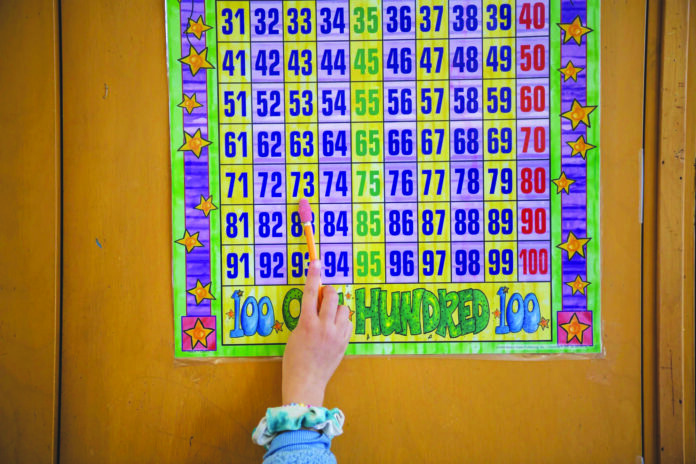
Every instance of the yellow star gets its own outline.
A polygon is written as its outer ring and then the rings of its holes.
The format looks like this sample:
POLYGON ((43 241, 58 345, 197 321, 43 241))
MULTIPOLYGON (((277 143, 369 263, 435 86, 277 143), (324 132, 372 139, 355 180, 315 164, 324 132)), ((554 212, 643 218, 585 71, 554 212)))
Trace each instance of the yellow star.
POLYGON ((584 295, 586 294, 585 289, 590 283, 582 280, 582 279, 578 274, 576 278, 573 282, 568 282, 565 284, 569 286, 572 288, 572 292, 573 296, 576 292, 579 292, 584 295))
POLYGON ((196 287, 188 290, 188 293, 194 295, 196 298, 196 304, 201 304, 199 303, 205 299, 212 300, 216 299, 211 295, 210 290, 211 283, 207 284, 208 285, 203 286, 199 279, 197 280, 196 287))
POLYGON ((179 151, 191 151, 197 156, 195 157, 200 157, 201 152, 202 148, 211 144, 212 143, 202 138, 200 129, 198 129, 193 136, 185 132, 184 131, 185 139, 185 143, 180 147, 179 151))
POLYGON ((213 28, 205 24, 204 24, 202 16, 199 16, 198 20, 194 23, 193 19, 189 18, 189 27, 186 31, 186 33, 193 33, 197 39, 201 39, 202 33, 213 28))
POLYGON ((192 235, 188 234, 190 233, 186 229, 184 237, 180 239, 175 241, 177 243, 185 246, 188 254, 196 247, 203 247, 203 246, 198 239, 199 231, 192 235))
POLYGON ((586 143, 583 134, 574 142, 566 142, 572 149, 571 156, 575 156, 579 153, 583 159, 586 159, 587 151, 595 147, 596 146, 586 143))
POLYGON ((576 181, 567 178, 564 171, 558 179, 551 180, 557 187, 557 195, 563 191, 569 194, 569 187, 576 181))
POLYGON ((568 252, 568 259, 572 259, 577 252, 580 256, 585 257, 584 247, 590 239, 588 238, 578 238, 572 233, 574 232, 569 232, 568 238, 566 242, 556 246, 568 252))
POLYGON ((276 332, 277 333, 283 330, 283 323, 277 320, 276 320, 274 325, 272 327, 276 332))
POLYGON ((201 107, 204 106, 196 101, 197 97, 195 93, 190 97, 184 94, 183 101, 176 106, 186 109, 189 114, 197 107, 201 107))
POLYGON ((200 343, 203 347, 207 348, 207 338, 210 333, 214 331, 214 329, 210 329, 205 327, 199 317, 196 320, 195 326, 192 328, 184 331, 191 339, 192 350, 200 343))
POLYGON ((586 329, 591 326, 580 322, 576 314, 574 313, 569 323, 559 325, 566 331, 568 335, 567 340, 568 343, 574 339, 578 340, 581 345, 583 341, 583 334, 586 329))
POLYGON ((208 62, 206 57, 208 49, 206 48, 199 54, 192 45, 190 49, 189 55, 177 60, 181 62, 189 65, 192 75, 195 76, 200 69, 209 69, 213 68, 212 64, 208 62))
POLYGON ((583 107, 577 100, 574 100, 572 106, 570 110, 562 114, 562 117, 569 119, 572 123, 572 128, 575 129, 581 121, 588 127, 590 127, 589 115, 596 109, 596 106, 587 106, 583 107))
POLYGON ((579 46, 581 43, 582 36, 592 31, 592 29, 583 26, 579 16, 576 16, 572 23, 562 23, 558 24, 561 29, 565 32, 564 37, 563 43, 568 42, 572 37, 579 46))
POLYGON ((563 74, 564 78, 564 82, 571 78, 577 82, 577 74, 585 68, 575 67, 570 59, 565 67, 558 70, 563 74))
POLYGON ((218 208, 212 203, 212 195, 210 196, 206 199, 201 194, 201 200, 200 204, 195 207, 195 209, 200 210, 204 212, 205 216, 209 216, 210 211, 218 208))

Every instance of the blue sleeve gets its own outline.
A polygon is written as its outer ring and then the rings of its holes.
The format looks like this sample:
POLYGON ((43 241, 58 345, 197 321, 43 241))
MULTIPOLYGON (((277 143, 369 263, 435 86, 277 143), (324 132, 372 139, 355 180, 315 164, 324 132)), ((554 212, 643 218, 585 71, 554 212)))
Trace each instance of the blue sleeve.
POLYGON ((331 439, 325 435, 314 430, 296 430, 282 433, 276 436, 271 443, 270 447, 264 457, 263 464, 336 464, 336 458, 330 450, 331 439))

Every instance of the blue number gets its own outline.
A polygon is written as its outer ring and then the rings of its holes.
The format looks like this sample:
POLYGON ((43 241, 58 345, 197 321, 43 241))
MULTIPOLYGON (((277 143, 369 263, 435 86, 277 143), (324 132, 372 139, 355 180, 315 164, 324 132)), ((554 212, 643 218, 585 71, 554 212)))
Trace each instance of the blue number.
POLYGON ((338 233, 343 237, 348 237, 348 215, 347 211, 340 211, 336 212, 332 211, 325 211, 323 218, 323 235, 326 237, 334 237, 338 233))
POLYGON ((480 263, 480 251, 473 249, 468 251, 466 250, 457 250, 454 257, 455 265, 455 274, 458 276, 466 276, 464 275, 477 276, 481 270, 480 263))
POLYGON ((491 46, 486 60, 486 65, 492 68, 494 72, 497 72, 499 66, 501 72, 507 72, 511 70, 512 64, 512 54, 510 46, 505 45, 500 47, 500 56, 498 56, 498 46, 491 46))
POLYGON ((434 210, 424 209, 421 216, 422 222, 422 233, 426 236, 431 236, 435 230, 435 223, 434 225, 435 215, 439 217, 438 221, 437 230, 437 235, 442 235, 443 228, 445 215, 445 210, 441 209, 433 211, 434 210))
POLYGON ((442 47, 423 47, 422 54, 420 60, 420 68, 425 69, 428 74, 433 72, 433 67, 432 60, 433 50, 437 57, 437 61, 435 67, 435 73, 439 73, 441 70, 442 60, 443 62, 444 48, 442 47))
POLYGON ((442 150, 444 138, 444 129, 431 129, 425 128, 421 133, 421 150, 424 155, 432 155, 434 146, 433 141, 433 133, 436 134, 438 139, 437 144, 436 154, 438 155, 442 153, 442 150))
POLYGON ((393 236, 404 236, 408 237, 414 235, 414 214, 412 210, 407 209, 402 211, 396 210, 391 210, 389 213, 389 233, 393 236))
POLYGON ((262 181, 261 186, 260 197, 265 199, 270 173, 270 181, 273 185, 270 190, 271 196, 273 198, 278 198, 282 197, 282 178, 281 173, 277 171, 270 172, 262 172, 264 171, 258 173, 258 174, 262 181))
POLYGON ((514 258, 512 250, 508 249, 503 250, 491 249, 488 254, 489 270, 489 275, 498 275, 502 272, 503 275, 511 275, 513 270, 513 264, 514 258))
POLYGON ((477 235, 480 230, 480 215, 478 209, 472 209, 468 210, 462 209, 456 209, 454 215, 455 220, 454 229, 456 235, 477 235))
POLYGON ((291 275, 296 278, 300 278, 306 275, 307 267, 305 263, 309 264, 309 253, 307 252, 304 253, 296 251, 291 254, 291 275))
POLYGON ((239 9, 234 12, 230 8, 225 8, 221 10, 221 15, 224 23, 221 29, 223 34, 229 35, 233 33, 234 29, 233 21, 233 17, 239 21, 239 32, 241 35, 245 35, 244 13, 244 9, 239 9))
POLYGON ((283 224, 283 215, 278 211, 271 212, 263 211, 259 213, 259 236, 263 238, 274 237, 282 237, 282 233, 281 229, 283 224), (274 226, 270 223, 276 224, 274 226))
POLYGON ((262 158, 271 157, 282 157, 282 154, 279 148, 280 148, 282 141, 282 133, 279 131, 273 131, 269 133, 265 131, 260 131, 257 135, 258 156, 262 158))
POLYGON ((497 128, 489 128, 487 132, 487 138, 488 150, 490 154, 496 154, 500 151, 501 153, 508 154, 512 151, 512 128, 501 128, 500 130, 497 128), (498 137, 500 134, 500 140, 498 137))
POLYGON ((387 98, 388 106, 387 110, 390 115, 408 115, 412 114, 413 107, 412 98, 412 93, 410 88, 398 89, 389 88, 387 92, 387 98))
POLYGON ((280 70, 277 68, 281 65, 280 51, 276 49, 265 50, 261 48, 258 53, 255 63, 255 69, 260 72, 264 76, 280 76, 280 70))
POLYGON ((272 253, 268 252, 261 252, 259 256, 259 276, 262 278, 282 278, 284 275, 282 271, 284 263, 284 252, 276 252, 272 253))
POLYGON ((513 230, 513 215, 512 210, 507 208, 502 210, 494 209, 489 210, 488 215, 488 232, 492 235, 496 235, 502 232, 503 235, 510 235, 513 230))
POLYGON ((512 103, 512 93, 510 87, 503 87, 499 88, 495 87, 489 87, 487 90, 488 102, 489 100, 488 111, 491 113, 497 113, 499 108, 501 113, 508 113, 511 111, 512 103))
POLYGON ((313 92, 310 90, 289 90, 289 112, 290 116, 311 116, 313 112, 313 92))
POLYGON ((478 129, 474 128, 465 129, 463 128, 456 128, 454 132, 454 150, 455 154, 476 154, 479 150, 479 138, 478 129))
POLYGON ((304 50, 290 50, 290 53, 288 63, 288 70, 294 72, 295 76, 301 75, 306 76, 310 76, 312 73, 312 55, 311 50, 306 49, 304 50))
MULTIPOLYGON (((291 229, 290 229, 292 237, 298 238, 303 236, 304 233, 302 224, 300 221, 299 213, 296 211, 291 214, 291 229)), ((312 227, 313 233, 316 233, 314 222, 314 218, 315 216, 313 211, 312 213, 312 227)))
POLYGON ((453 108, 456 114, 467 113, 477 113, 479 108, 478 95, 478 89, 474 87, 465 88, 459 87, 454 89, 454 98, 455 104, 453 108))
POLYGON ((387 145, 388 154, 392 156, 402 155, 407 156, 413 154, 414 145, 413 138, 413 131, 410 129, 397 130, 399 129, 390 129, 387 133, 387 137, 388 147, 387 145))
POLYGON ((280 15, 279 10, 275 8, 269 8, 267 12, 264 8, 258 8, 254 13, 258 20, 258 23, 255 27, 256 34, 261 35, 267 34, 268 35, 276 35, 280 34, 280 30, 276 27, 279 23, 280 15), (268 25, 266 25, 266 17, 268 17, 269 21, 268 25))
POLYGON ((234 62, 235 59, 239 61, 241 69, 240 75, 245 77, 246 73, 245 66, 246 62, 245 57, 245 50, 240 50, 236 52, 236 57, 233 50, 226 50, 222 66, 223 70, 227 71, 230 76, 234 76, 235 67, 234 62))
POLYGON ((238 223, 242 225, 243 229, 243 237, 248 238, 249 236, 249 220, 247 211, 239 214, 231 212, 226 215, 226 235, 230 238, 236 238, 239 234, 239 228, 238 223))
POLYGON ((478 194, 480 187, 479 177, 480 178, 479 170, 475 168, 463 169, 465 168, 455 168, 454 172, 458 177, 456 193, 458 195, 462 194, 465 178, 465 173, 468 172, 467 177, 467 190, 469 194, 478 194))
MULTIPOLYGON (((511 168, 502 168, 500 171, 501 194, 508 194, 512 193, 513 176, 511 168)), ((498 176, 498 169, 494 168, 489 168, 488 172, 492 177, 490 189, 490 193, 491 195, 495 194, 496 187, 498 176)))
POLYGON ((305 131, 291 131, 289 135, 290 144, 290 155, 293 157, 297 157, 301 156, 310 157, 314 154, 314 149, 313 132, 309 130, 305 131))
POLYGON ((432 112, 433 108, 431 93, 437 94, 437 102, 435 108, 435 113, 440 115, 444 96, 444 88, 421 88, 421 101, 422 99, 421 108, 423 114, 429 114, 432 112))
MULTIPOLYGON (((420 25, 420 30, 423 32, 428 32, 432 29, 431 12, 431 6, 424 5, 420 7, 420 10, 422 21, 420 25)), ((443 5, 433 5, 432 8, 436 12, 437 16, 435 22, 435 27, 434 29, 436 32, 440 30, 442 20, 443 12, 443 5)))
POLYGON ((498 29, 506 31, 511 29, 512 8, 510 4, 501 4, 498 11, 498 5, 493 4, 487 5, 486 11, 489 15, 489 20, 486 25, 487 29, 491 31, 498 29), (499 13, 500 18, 497 17, 499 13))
POLYGON ((467 31, 473 32, 478 28, 477 9, 476 5, 468 5, 465 10, 463 5, 455 5, 452 10, 452 12, 455 17, 453 24, 453 30, 456 32, 461 32, 466 28, 467 31))
POLYGON ((328 170, 323 172, 324 175, 327 179, 325 194, 327 198, 331 197, 331 193, 332 189, 341 194, 341 196, 346 197, 348 194, 348 190, 347 171, 335 171, 328 170), (334 182, 334 174, 336 174, 335 185, 334 182))
POLYGON ((226 273, 228 278, 233 279, 237 278, 240 274, 239 269, 243 264, 244 278, 249 278, 249 257, 248 253, 237 254, 235 253, 227 253, 227 267, 228 269, 226 273))
POLYGON ((320 32, 323 34, 329 34, 333 33, 333 29, 338 29, 340 34, 344 33, 346 26, 343 8, 337 8, 332 21, 331 15, 331 9, 325 7, 320 9, 319 14, 322 19, 322 23, 320 27, 320 32))
POLYGON ((411 73, 412 68, 411 47, 398 48, 394 47, 389 49, 389 51, 386 64, 388 69, 391 69, 394 74, 407 74, 411 73))
POLYGON ((268 91, 264 90, 257 90, 257 115, 261 117, 270 116, 281 116, 281 113, 278 108, 279 108, 281 101, 281 92, 278 90, 272 90, 268 91), (272 102, 269 109, 269 100, 272 102), (268 95, 268 101, 266 95, 268 95))
POLYGON ((389 271, 390 275, 394 277, 402 276, 413 276, 415 272, 415 254, 413 250, 405 250, 401 251, 397 250, 392 250, 389 254, 389 262, 390 266, 389 271))
POLYGON ((347 112, 346 97, 346 89, 330 89, 321 91, 322 113, 325 116, 331 116, 335 109, 340 115, 345 116, 347 112), (335 98, 333 96, 335 91, 335 98))
POLYGON ((334 277, 338 273, 342 274, 346 278, 349 272, 348 257, 347 251, 340 251, 337 258, 335 251, 326 251, 324 254, 325 273, 327 277, 334 277))
POLYGON ((346 130, 339 130, 335 131, 327 130, 322 133, 322 144, 324 156, 331 157, 336 153, 343 157, 347 156, 347 140, 348 138, 346 130))
POLYGON ((246 91, 242 91, 238 92, 236 96, 234 91, 226 91, 223 93, 224 107, 224 112, 225 116, 230 117, 234 117, 236 113, 236 102, 240 102, 241 106, 241 113, 244 118, 247 114, 246 99, 246 91))
POLYGON ((247 157, 247 132, 240 132, 238 135, 234 132, 226 132, 225 137, 225 155, 228 157, 236 157, 237 151, 237 142, 241 143, 242 149, 242 157, 247 157))
POLYGON ((322 55, 320 67, 327 72, 327 75, 331 76, 335 72, 340 75, 345 75, 347 71, 346 58, 346 54, 344 49, 333 50, 331 49, 325 49, 322 55), (335 55, 332 54, 335 50, 335 55))
POLYGON ((423 195, 426 196, 430 194, 430 187, 433 174, 438 177, 438 182, 436 191, 436 195, 441 195, 443 190, 444 181, 445 175, 445 169, 437 169, 433 170, 429 169, 423 169, 422 172, 425 177, 424 189, 423 190, 423 195))
POLYGON ((434 275, 435 271, 435 267, 436 255, 438 259, 437 275, 442 276, 445 261, 446 251, 444 250, 424 250, 422 258, 423 268, 423 276, 430 276, 434 275))
POLYGON ((229 178, 228 196, 230 199, 233 195, 234 191, 235 180, 242 184, 243 193, 243 197, 246 198, 248 197, 248 176, 246 172, 239 173, 238 177, 235 172, 228 172, 225 177, 229 178))
POLYGON ((476 72, 478 68, 478 49, 474 46, 465 47, 458 46, 455 50, 453 61, 453 67, 458 68, 459 72, 464 72, 465 68, 467 72, 472 73, 476 72))
POLYGON ((401 195, 408 196, 412 195, 414 191, 413 171, 409 169, 405 169, 401 171, 397 170, 389 170, 388 175, 392 176, 391 195, 394 196, 398 194, 397 192, 399 184, 399 178, 401 178, 401 195), (401 173, 401 176, 398 174, 401 173))
POLYGON ((385 26, 388 33, 403 32, 410 32, 412 23, 411 14, 411 9, 409 5, 398 7, 392 5, 386 8, 386 13, 388 21, 385 26))
POLYGON ((288 13, 289 19, 287 32, 292 35, 299 33, 300 32, 303 34, 311 34, 311 9, 307 8, 303 8, 299 10, 299 13, 297 8, 289 8, 288 13), (303 19, 302 24, 300 27, 298 20, 301 15, 303 19))

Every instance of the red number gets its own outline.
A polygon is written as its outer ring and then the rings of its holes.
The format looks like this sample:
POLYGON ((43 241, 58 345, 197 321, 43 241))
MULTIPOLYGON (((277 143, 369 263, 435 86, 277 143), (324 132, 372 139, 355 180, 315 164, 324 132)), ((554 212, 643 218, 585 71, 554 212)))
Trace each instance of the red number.
POLYGON ((533 147, 535 153, 543 153, 546 149, 546 133, 544 127, 534 127, 532 132, 532 127, 521 127, 521 131, 522 131, 524 135, 523 146, 523 153, 528 153, 529 145, 530 141, 533 135, 533 147))
POLYGON ((522 7, 519 19, 519 23, 525 26, 526 29, 543 29, 545 24, 545 7, 543 3, 534 3, 533 7, 530 3, 525 3, 522 7))
POLYGON ((548 273, 548 251, 545 249, 524 249, 520 251, 520 261, 522 262, 523 274, 528 275, 534 275, 538 274, 545 275, 548 273))
POLYGON ((532 68, 536 71, 541 71, 545 70, 546 59, 545 58, 545 46, 541 44, 534 45, 533 50, 531 45, 526 44, 520 46, 520 70, 525 72, 530 71, 532 68))
POLYGON ((543 86, 534 86, 533 88, 530 86, 522 86, 520 90, 520 100, 521 110, 524 112, 530 112, 532 109, 537 112, 545 111, 544 110, 546 106, 545 95, 545 90, 543 86))
POLYGON ((521 172, 521 179, 522 177, 521 187, 522 193, 529 194, 533 189, 535 193, 542 194, 546 192, 546 169, 540 167, 533 170, 530 168, 523 168, 521 172))
POLYGON ((520 216, 522 224, 520 230, 522 234, 527 235, 532 233, 539 234, 544 234, 546 231, 546 208, 523 208, 520 216))

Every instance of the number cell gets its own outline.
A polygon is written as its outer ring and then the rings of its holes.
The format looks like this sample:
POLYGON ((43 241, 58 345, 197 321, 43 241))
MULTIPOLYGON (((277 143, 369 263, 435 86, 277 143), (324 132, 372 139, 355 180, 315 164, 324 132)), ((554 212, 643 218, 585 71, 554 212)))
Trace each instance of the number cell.
POLYGON ((385 172, 385 202, 410 203, 415 203, 418 199, 417 180, 417 165, 414 163, 387 163, 384 168, 385 172))
POLYGON ((319 164, 319 191, 321 203, 350 203, 351 199, 351 166, 348 164, 331 164, 333 165, 319 164))
POLYGON ((317 41, 349 40, 349 31, 350 13, 348 0, 320 0, 316 1, 317 41))
POLYGON ((416 72, 418 67, 418 63, 416 53, 416 42, 412 40, 406 40, 394 41, 390 40, 384 42, 383 49, 383 68, 385 81, 395 81, 414 80, 416 77, 416 72))
POLYGON ((222 231, 221 238, 222 245, 230 245, 253 244, 254 237, 253 224, 253 215, 254 207, 251 205, 235 205, 231 206, 221 206, 221 227, 222 231))
POLYGON ((416 121, 416 82, 385 82, 383 86, 384 88, 384 108, 383 112, 385 121, 416 121))
POLYGON ((248 205, 253 203, 252 180, 252 166, 248 165, 222 165, 220 171, 221 193, 221 204, 225 204, 248 205))
POLYGON ((453 202, 451 212, 452 216, 451 229, 451 236, 453 241, 484 241, 485 221, 483 202, 453 202))
POLYGON ((550 281, 551 256, 549 242, 520 241, 518 244, 518 272, 519 280, 524 282, 537 281, 550 281))
POLYGON ((286 42, 297 41, 316 41, 316 10, 314 1, 304 0, 298 0, 300 1, 284 2, 284 38, 286 42))
POLYGON ((449 64, 450 68, 449 73, 451 79, 481 79, 483 75, 483 65, 485 61, 485 57, 483 54, 482 41, 473 39, 452 39, 449 45, 449 64))
POLYGON ((286 182, 285 175, 285 168, 281 165, 254 165, 253 191, 255 204, 279 204, 286 203, 285 198, 285 186, 286 182))
POLYGON ((252 127, 250 124, 236 125, 220 125, 220 164, 245 164, 251 162, 252 146, 252 127))
POLYGON ((485 241, 503 241, 516 240, 517 236, 516 206, 514 202, 484 202, 484 209, 485 241))
POLYGON ((385 216, 386 242, 416 242, 418 239, 418 212, 413 203, 409 204, 403 204, 387 203, 385 216))
POLYGON ((549 201, 519 201, 517 205, 518 221, 518 233, 520 240, 549 240, 550 236, 550 205, 549 201))
POLYGON ((517 181, 518 189, 517 196, 518 200, 536 200, 549 199, 551 187, 556 188, 551 182, 549 175, 549 160, 541 160, 539 161, 518 161, 517 166, 517 181))
POLYGON ((320 42, 317 46, 317 74, 319 82, 346 82, 350 80, 350 51, 348 42, 320 42))
POLYGON ((533 78, 548 77, 549 71, 549 43, 548 38, 529 38, 517 39, 517 78, 533 78))
POLYGON ((286 242, 285 205, 257 205, 254 206, 254 238, 256 244, 278 244, 286 242))
POLYGON ((482 201, 484 197, 484 180, 483 171, 484 163, 480 162, 452 162, 450 168, 450 193, 452 201, 482 201))
POLYGON ((419 274, 419 252, 417 243, 386 243, 386 279, 387 283, 414 283, 418 282, 419 274))
POLYGON ((517 113, 520 118, 540 118, 547 119, 549 114, 550 101, 549 92, 549 83, 548 79, 517 79, 517 113))
POLYGON ((384 243, 369 243, 362 244, 354 250, 353 256, 354 282, 362 284, 371 284, 385 282, 385 250, 384 243))
POLYGON ((451 281, 450 273, 451 269, 450 258, 450 243, 419 243, 419 256, 420 260, 419 273, 419 278, 421 282, 447 282, 451 281))
POLYGON ((285 160, 285 126, 282 124, 254 124, 252 132, 254 164, 282 164, 285 160))
POLYGON ((549 136, 550 136, 548 119, 539 119, 527 120, 519 119, 517 122, 517 154, 519 159, 548 159, 550 152, 549 136))
POLYGON ((419 242, 448 242, 450 239, 450 216, 449 203, 423 202, 419 202, 418 207, 418 217, 419 223, 418 238, 419 242))
POLYGON ((321 203, 319 224, 321 229, 323 243, 350 243, 352 240, 352 208, 351 204, 329 204, 321 203))
POLYGON ((450 124, 450 138, 451 142, 450 151, 450 158, 453 160, 469 161, 483 159, 484 145, 483 121, 452 121, 450 124))
POLYGON ((517 263, 516 261, 517 243, 513 241, 502 241, 498 242, 486 242, 485 267, 485 275, 486 281, 493 282, 513 282, 517 280, 517 263))
POLYGON ((323 268, 322 283, 329 284, 342 284, 351 283, 353 278, 353 249, 352 244, 329 244, 323 243, 321 250, 321 257, 323 268))
POLYGON ((481 0, 449 0, 449 6, 450 10, 449 15, 450 38, 458 38, 481 37, 482 31, 482 9, 481 0))
POLYGON ((352 209, 353 223, 353 242, 363 243, 384 242, 385 233, 384 228, 385 223, 384 218, 384 205, 381 203, 370 203, 354 204, 352 209))
POLYGON ((222 262, 222 282, 223 286, 233 286, 254 285, 255 276, 254 271, 255 265, 254 247, 251 245, 243 245, 239 244, 231 245, 223 245, 221 246, 222 262))
POLYGON ((281 285, 287 283, 287 276, 288 264, 286 260, 286 245, 258 245, 254 246, 255 272, 256 285, 281 285))
POLYGON ((254 83, 269 82, 275 82, 282 83, 284 78, 284 70, 283 47, 277 43, 252 42, 251 47, 251 55, 250 66, 252 79, 254 83))
POLYGON ((217 23, 218 27, 217 32, 218 42, 248 42, 250 38, 250 19, 249 15, 250 9, 249 1, 218 1, 216 5, 217 9, 217 23))
POLYGON ((251 1, 251 34, 252 42, 264 42, 272 41, 279 42, 283 40, 283 6, 281 1, 251 1))
POLYGON ((383 36, 385 40, 414 39, 416 32, 416 5, 414 0, 383 0, 383 36))
POLYGON ((460 242, 453 242, 451 245, 452 250, 451 255, 452 264, 451 269, 452 282, 462 283, 477 282, 483 282, 485 277, 484 262, 485 264, 484 242, 478 242, 466 243, 460 242))

